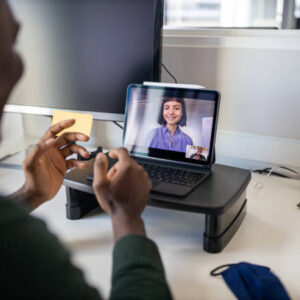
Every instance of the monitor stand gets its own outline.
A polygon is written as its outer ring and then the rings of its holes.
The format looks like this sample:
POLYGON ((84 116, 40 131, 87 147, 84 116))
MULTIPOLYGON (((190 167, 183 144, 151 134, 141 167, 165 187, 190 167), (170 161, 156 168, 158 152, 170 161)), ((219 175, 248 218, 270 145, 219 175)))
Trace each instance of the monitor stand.
MULTIPOLYGON (((251 171, 218 164, 214 164, 212 168, 212 174, 185 198, 181 198, 153 193, 150 194, 147 205, 168 209, 192 212, 196 213, 205 214, 205 229, 203 235, 203 247, 205 251, 212 253, 217 253, 222 251, 237 231, 243 220, 246 214, 247 209, 246 190, 251 177, 251 171)), ((84 170, 74 170, 70 172, 65 176, 64 183, 66 187, 67 199, 66 210, 67 218, 73 220, 81 218, 92 210, 99 206, 97 201, 94 195, 91 182, 86 179, 87 175, 92 172, 93 164, 93 160, 90 160, 88 169, 84 170)))

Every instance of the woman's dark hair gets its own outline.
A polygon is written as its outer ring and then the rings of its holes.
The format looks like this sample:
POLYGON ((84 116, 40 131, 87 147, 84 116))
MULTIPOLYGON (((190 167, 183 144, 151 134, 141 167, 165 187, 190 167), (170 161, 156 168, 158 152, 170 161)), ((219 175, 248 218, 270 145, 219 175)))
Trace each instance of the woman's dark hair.
POLYGON ((181 103, 182 109, 182 114, 181 118, 177 124, 181 126, 186 126, 186 123, 187 117, 185 103, 183 98, 176 98, 166 97, 162 99, 161 109, 157 120, 160 125, 166 125, 166 122, 163 116, 164 105, 166 102, 175 101, 179 103, 181 103))

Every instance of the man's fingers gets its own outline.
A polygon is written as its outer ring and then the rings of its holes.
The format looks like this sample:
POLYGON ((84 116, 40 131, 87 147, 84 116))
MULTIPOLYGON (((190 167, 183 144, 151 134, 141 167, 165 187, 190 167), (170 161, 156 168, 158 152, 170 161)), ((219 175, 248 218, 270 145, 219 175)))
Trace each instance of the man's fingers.
POLYGON ((123 148, 116 148, 118 149, 113 149, 113 150, 109 152, 109 156, 114 159, 118 159, 117 164, 116 162, 114 166, 116 170, 125 170, 131 166, 132 166, 133 162, 128 153, 127 149, 123 148))
POLYGON ((117 171, 114 165, 109 171, 107 174, 107 177, 110 181, 116 173, 117 171))
POLYGON ((65 120, 60 122, 53 125, 48 129, 44 135, 41 140, 44 141, 50 138, 52 138, 54 137, 63 130, 70 127, 75 123, 75 119, 68 119, 70 120, 65 120))
POLYGON ((94 166, 94 182, 96 186, 97 184, 101 186, 103 184, 107 181, 108 162, 108 160, 105 154, 101 153, 98 153, 95 159, 94 166))
POLYGON ((148 176, 148 174, 146 174, 147 176, 147 181, 148 187, 149 193, 152 188, 152 182, 148 176))
POLYGON ((64 158, 65 158, 75 153, 80 154, 81 156, 85 158, 89 158, 90 156, 89 152, 83 147, 75 144, 72 144, 64 148, 60 151, 64 158))
POLYGON ((109 156, 114 159, 118 159, 120 161, 126 160, 130 159, 130 157, 127 149, 125 148, 118 148, 114 149, 109 152, 109 156))
POLYGON ((76 168, 82 169, 86 169, 88 167, 88 163, 86 162, 79 161, 75 159, 69 159, 71 160, 66 160, 66 166, 68 170, 75 167, 76 168))
POLYGON ((69 132, 63 134, 56 139, 56 145, 59 149, 60 148, 71 143, 73 143, 77 141, 80 141, 85 142, 89 140, 89 137, 86 135, 81 133, 75 132, 69 132))
POLYGON ((24 167, 25 168, 29 168, 34 165, 36 161, 38 161, 48 148, 53 146, 55 142, 55 139, 49 139, 45 142, 41 142, 37 144, 33 147, 24 161, 23 165, 24 167))

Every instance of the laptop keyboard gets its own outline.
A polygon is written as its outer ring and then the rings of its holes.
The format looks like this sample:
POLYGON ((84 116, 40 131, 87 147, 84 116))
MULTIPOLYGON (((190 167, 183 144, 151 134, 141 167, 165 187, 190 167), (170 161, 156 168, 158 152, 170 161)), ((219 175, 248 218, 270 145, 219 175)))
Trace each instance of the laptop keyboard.
MULTIPOLYGON (((167 167, 144 163, 138 162, 144 169, 147 173, 149 177, 152 182, 157 182, 173 184, 191 189, 197 185, 206 175, 202 173, 198 173, 184 170, 180 169, 176 169, 167 167)), ((109 165, 108 170, 118 161, 116 159, 112 159, 108 156, 109 165)), ((86 179, 93 180, 93 174, 90 174, 86 179)))
POLYGON ((149 176, 152 181, 164 182, 179 185, 188 187, 192 187, 200 181, 204 176, 204 174, 187 171, 179 169, 176 169, 165 167, 155 165, 145 164, 141 163, 141 164, 149 176))

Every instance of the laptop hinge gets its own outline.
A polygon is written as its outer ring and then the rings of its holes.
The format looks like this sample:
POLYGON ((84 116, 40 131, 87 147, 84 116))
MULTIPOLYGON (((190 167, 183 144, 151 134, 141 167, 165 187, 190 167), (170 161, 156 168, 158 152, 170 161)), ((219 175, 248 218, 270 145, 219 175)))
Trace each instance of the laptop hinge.
POLYGON ((194 169, 199 171, 199 169, 203 170, 204 171, 208 171, 212 168, 211 167, 210 165, 200 165, 191 163, 176 161, 160 158, 152 157, 146 156, 148 157, 136 155, 131 154, 132 157, 137 159, 140 160, 147 161, 151 161, 151 163, 155 163, 168 166, 171 167, 176 167, 189 168, 194 169))

